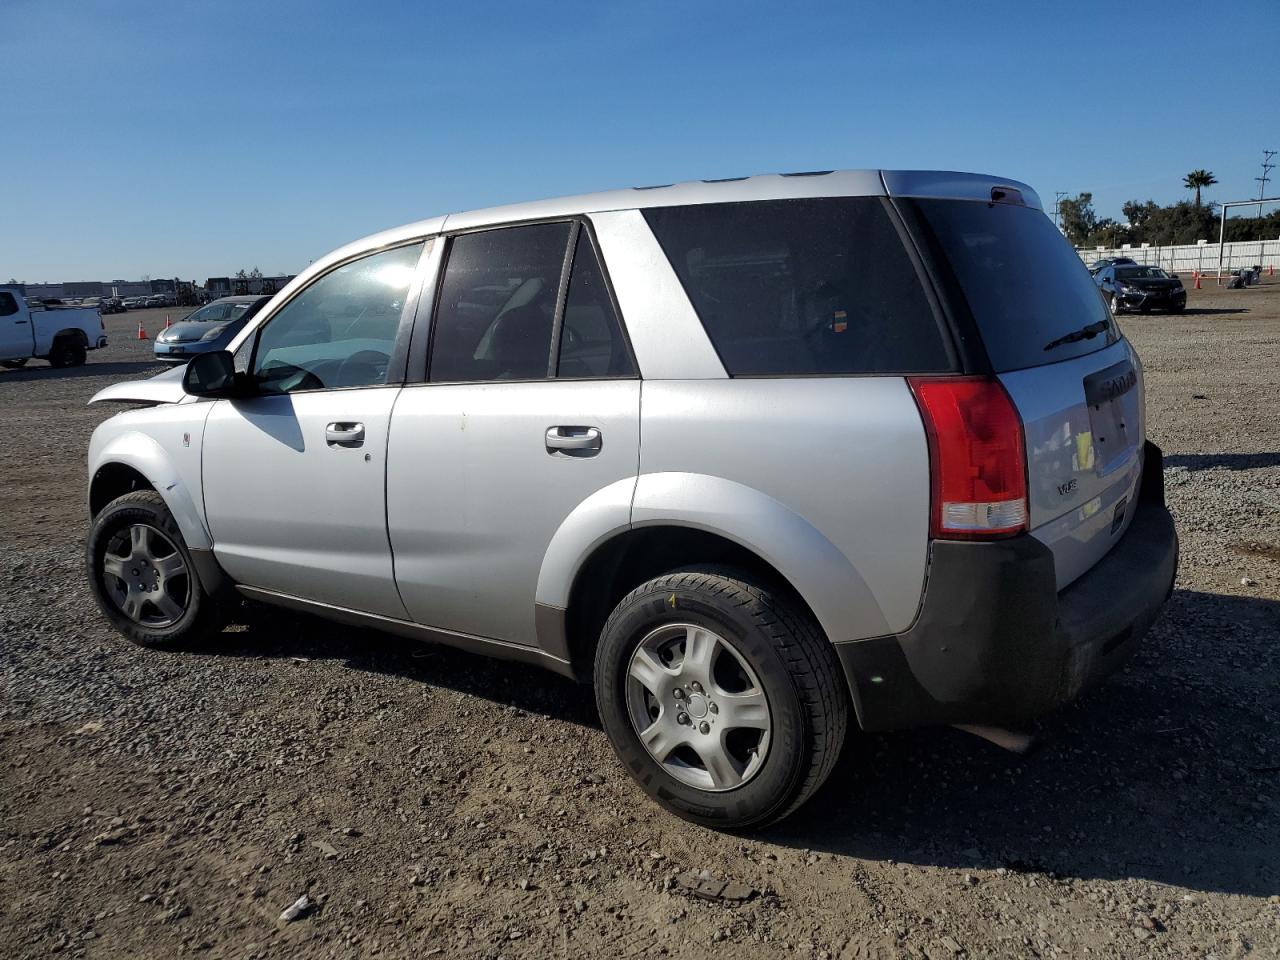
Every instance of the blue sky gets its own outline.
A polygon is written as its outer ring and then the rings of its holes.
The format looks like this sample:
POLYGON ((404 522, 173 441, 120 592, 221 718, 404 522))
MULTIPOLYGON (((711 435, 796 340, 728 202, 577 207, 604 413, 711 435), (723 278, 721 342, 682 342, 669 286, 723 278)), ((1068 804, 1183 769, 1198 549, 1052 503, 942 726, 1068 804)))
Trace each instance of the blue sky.
POLYGON ((1280 47, 1273 34, 1280 16, 1276 0, 1242 0, 1213 25, 1203 19, 1204 4, 883 2, 873 3, 646 2, 466 3, 206 3, 73 0, 0 0, 0 278, 30 281, 220 275, 245 267, 295 272, 328 250, 377 229, 453 210, 613 187, 779 171, 860 167, 940 168, 997 173, 1029 181, 1051 202, 1055 190, 1092 191, 1100 214, 1116 216, 1124 199, 1182 199, 1181 177, 1196 166, 1211 169, 1222 183, 1206 192, 1207 200, 1254 196, 1262 147, 1280 148, 1280 47))

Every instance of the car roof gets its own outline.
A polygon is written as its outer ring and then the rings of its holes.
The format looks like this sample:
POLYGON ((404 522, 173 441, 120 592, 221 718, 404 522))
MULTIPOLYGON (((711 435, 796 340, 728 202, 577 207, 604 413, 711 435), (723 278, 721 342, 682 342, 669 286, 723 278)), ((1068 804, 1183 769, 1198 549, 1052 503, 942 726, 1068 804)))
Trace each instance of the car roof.
POLYGON ((260 300, 268 298, 267 295, 234 295, 216 299, 206 305, 211 305, 215 303, 254 303, 260 300))
POLYGON ((323 258, 327 262, 371 249, 441 232, 520 222, 630 209, 765 200, 852 196, 882 196, 990 200, 993 187, 1010 187, 1020 192, 1026 205, 1042 211, 1041 200, 1033 188, 1020 181, 988 175, 948 171, 843 170, 761 175, 628 188, 506 205, 455 213, 416 222, 365 237, 323 258))
POLYGON ((1042 212, 1043 208, 1036 190, 1021 181, 989 175, 951 171, 893 170, 863 169, 767 174, 625 188, 447 214, 410 223, 361 238, 319 258, 280 291, 282 302, 321 273, 344 261, 380 249, 450 231, 644 208, 788 199, 864 196, 906 197, 992 201, 994 188, 1019 191, 1025 205, 1042 212))

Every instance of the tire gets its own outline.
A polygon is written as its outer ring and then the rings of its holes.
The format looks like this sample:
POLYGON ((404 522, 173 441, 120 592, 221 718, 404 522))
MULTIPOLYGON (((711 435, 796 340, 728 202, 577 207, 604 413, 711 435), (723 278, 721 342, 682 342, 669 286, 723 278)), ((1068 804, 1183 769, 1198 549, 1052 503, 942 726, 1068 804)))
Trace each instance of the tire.
POLYGON ((1175 304, 1170 307, 1170 313, 1175 314, 1180 314, 1184 312, 1185 308, 1185 303, 1181 304, 1175 304))
POLYGON ((641 584, 619 603, 604 627, 596 655, 594 673, 597 704, 604 729, 629 774, 657 803, 686 820, 721 829, 757 828, 784 818, 808 799, 827 778, 841 752, 848 725, 848 694, 833 648, 811 617, 785 596, 731 569, 709 567, 681 569, 641 584))
POLYGON ((55 339, 51 352, 48 358, 51 365, 56 368, 64 368, 84 365, 87 358, 87 352, 85 344, 79 338, 68 336, 63 336, 55 339))
POLYGON ((138 491, 120 497, 108 504, 93 521, 86 545, 86 565, 91 590, 102 612, 117 630, 133 642, 150 648, 200 641, 223 626, 222 612, 203 586, 177 524, 159 494, 152 491, 138 491), (136 529, 145 528, 140 541, 136 529), (120 576, 110 572, 109 567, 119 571, 120 576))
POLYGON ((1113 293, 1110 298, 1110 306, 1113 315, 1119 315, 1122 311, 1122 307, 1119 298, 1113 293))
POLYGON ((28 361, 29 358, 22 358, 10 360, 0 361, 0 366, 10 369, 18 369, 24 367, 28 361))

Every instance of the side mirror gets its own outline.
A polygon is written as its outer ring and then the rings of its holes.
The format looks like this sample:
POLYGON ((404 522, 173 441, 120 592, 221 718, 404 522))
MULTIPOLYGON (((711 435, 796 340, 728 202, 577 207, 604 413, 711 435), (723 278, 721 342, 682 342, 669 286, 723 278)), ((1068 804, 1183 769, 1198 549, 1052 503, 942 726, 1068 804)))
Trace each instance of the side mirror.
POLYGON ((233 354, 228 351, 214 351, 195 355, 186 366, 183 378, 183 388, 186 393, 196 396, 210 398, 231 398, 245 395, 242 378, 236 375, 233 354))

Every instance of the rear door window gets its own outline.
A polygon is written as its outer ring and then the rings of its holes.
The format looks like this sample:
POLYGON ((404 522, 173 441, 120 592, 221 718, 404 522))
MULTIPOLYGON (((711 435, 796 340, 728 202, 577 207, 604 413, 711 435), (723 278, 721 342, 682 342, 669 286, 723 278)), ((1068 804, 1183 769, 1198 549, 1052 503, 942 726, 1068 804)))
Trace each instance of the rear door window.
POLYGON ((1072 247, 1041 211, 1020 205, 957 200, 923 199, 901 201, 910 221, 931 236, 956 279, 979 330, 994 371, 1005 372, 1066 360, 1092 353, 1116 341, 1118 333, 1093 279, 1072 247))
POLYGON ((776 376, 945 372, 955 368, 943 329, 885 200, 873 197, 743 202, 645 209, 644 215, 685 289, 730 376, 776 376))
POLYGON ((625 378, 635 376, 635 370, 614 304, 607 288, 590 233, 583 228, 579 231, 570 274, 559 348, 557 375, 562 378, 625 378))
POLYGON ((553 329, 559 289, 572 223, 562 222, 495 229, 460 235, 452 240, 436 309, 429 375, 431 382, 470 382, 543 379, 549 377, 553 329))

